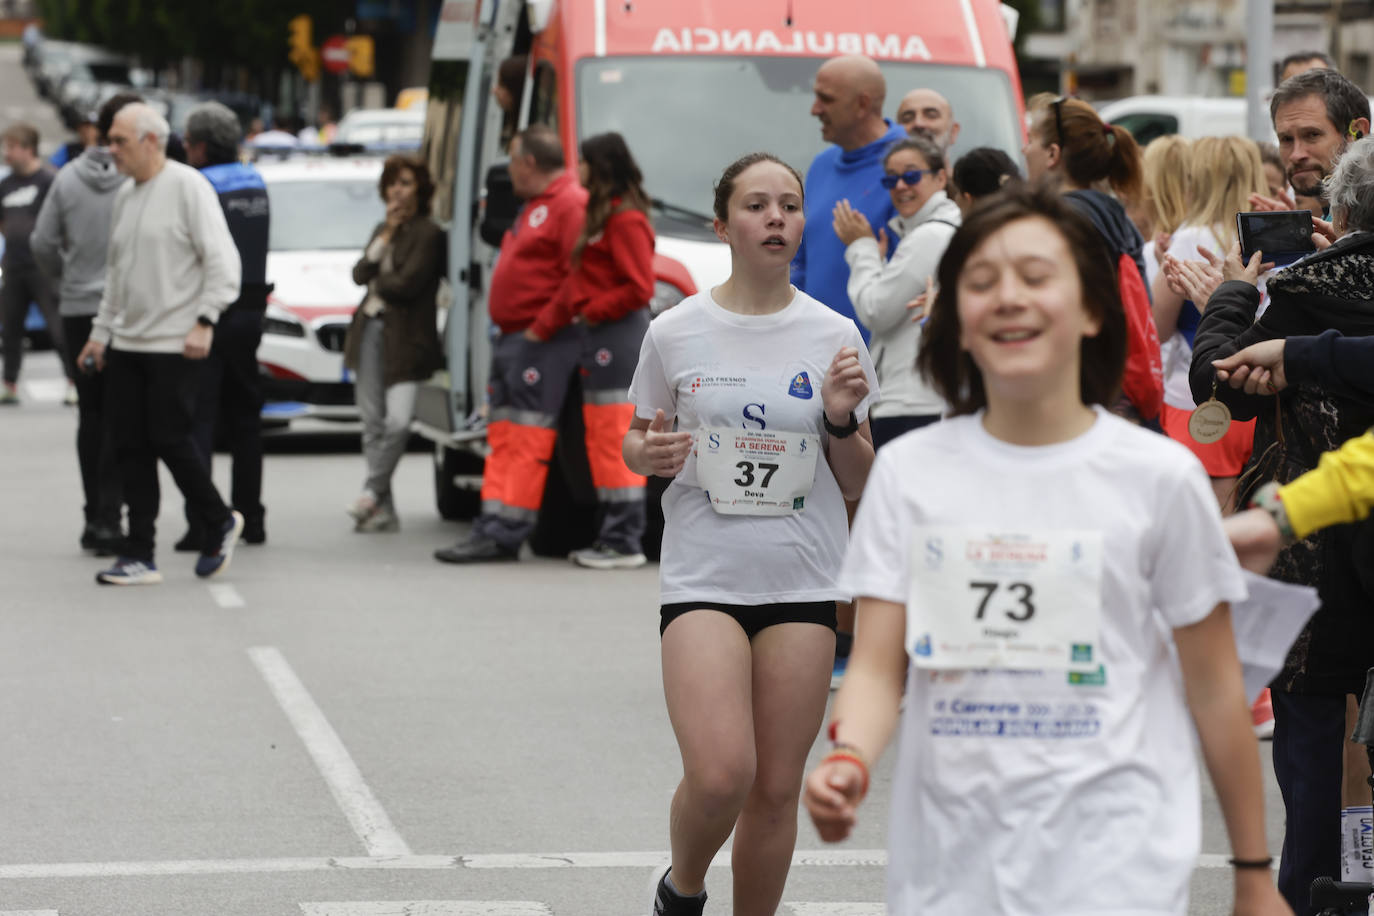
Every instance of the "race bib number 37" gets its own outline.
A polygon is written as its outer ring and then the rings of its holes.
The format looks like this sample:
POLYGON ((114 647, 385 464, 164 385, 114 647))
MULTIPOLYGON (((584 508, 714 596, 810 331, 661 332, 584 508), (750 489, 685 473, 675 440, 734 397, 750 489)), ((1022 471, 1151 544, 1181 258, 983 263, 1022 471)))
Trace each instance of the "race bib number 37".
POLYGON ((770 516, 788 515, 803 511, 814 482, 820 445, 818 436, 813 434, 707 427, 700 431, 696 444, 697 476, 714 510, 719 513, 770 516))
POLYGON ((1061 669, 1095 673, 1100 663, 1102 533, 1093 531, 991 532, 983 528, 919 527, 913 541, 912 578, 907 607, 908 651, 918 667, 941 669, 1061 669))

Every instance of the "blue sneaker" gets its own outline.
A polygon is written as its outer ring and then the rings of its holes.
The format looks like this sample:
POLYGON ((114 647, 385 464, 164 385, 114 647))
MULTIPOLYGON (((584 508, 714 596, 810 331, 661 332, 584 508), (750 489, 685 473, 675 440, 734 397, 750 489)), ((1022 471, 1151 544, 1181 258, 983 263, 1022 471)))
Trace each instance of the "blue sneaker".
POLYGON ((96 581, 103 585, 147 585, 160 584, 163 580, 162 575, 151 561, 143 561, 126 557, 119 557, 112 567, 96 574, 96 581))
POLYGON ((840 686, 847 669, 848 656, 836 656, 834 662, 830 684, 830 690, 837 690, 840 686))
POLYGON ((211 578, 228 569, 234 548, 237 543, 245 523, 242 514, 231 510, 230 517, 224 524, 216 550, 212 553, 203 553, 198 557, 195 567, 195 574, 201 578, 211 578))

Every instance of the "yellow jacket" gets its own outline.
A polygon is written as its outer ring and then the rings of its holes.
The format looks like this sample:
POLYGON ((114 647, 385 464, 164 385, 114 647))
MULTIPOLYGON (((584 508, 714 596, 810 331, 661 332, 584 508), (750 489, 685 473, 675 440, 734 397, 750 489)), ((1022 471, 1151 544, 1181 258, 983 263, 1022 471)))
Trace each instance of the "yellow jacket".
POLYGON ((1322 454, 1317 468, 1304 474, 1279 490, 1279 496, 1296 538, 1302 539, 1317 530, 1333 525, 1358 521, 1367 517, 1374 506, 1374 431, 1346 442, 1340 449, 1322 454))

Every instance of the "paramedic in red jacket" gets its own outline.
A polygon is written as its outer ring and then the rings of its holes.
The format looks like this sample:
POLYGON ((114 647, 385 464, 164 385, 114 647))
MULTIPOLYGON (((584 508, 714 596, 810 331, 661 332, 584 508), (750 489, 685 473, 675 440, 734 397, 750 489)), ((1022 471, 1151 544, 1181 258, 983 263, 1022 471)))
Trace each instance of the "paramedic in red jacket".
POLYGON ((625 568, 643 565, 644 478, 626 469, 619 443, 633 413, 626 394, 649 318, 646 307, 653 290, 653 233, 645 213, 648 199, 640 186, 640 174, 619 135, 602 135, 583 142, 580 175, 591 196, 564 171, 556 134, 534 126, 517 137, 512 149, 512 178, 517 193, 528 200, 516 225, 505 237, 491 289, 492 316, 502 332, 493 356, 488 456, 482 496, 484 509, 468 540, 436 553, 436 559, 458 563, 513 559, 534 526, 556 438, 556 424, 572 371, 580 371, 589 466, 600 505, 600 534, 596 543, 571 555, 575 563, 595 568, 625 568), (546 281, 555 273, 548 260, 557 249, 561 280, 552 291, 546 281), (561 204, 574 198, 567 185, 580 194, 575 212, 561 204), (556 219, 558 227, 531 235, 556 219), (527 302, 526 308, 512 309, 512 301, 527 302))
POLYGON ((518 133, 511 142, 509 170, 514 192, 526 202, 511 227, 504 235, 491 279, 488 299, 491 321, 500 332, 493 345, 488 391, 489 408, 488 441, 491 450, 485 464, 481 512, 468 539, 434 553, 437 560, 456 563, 517 559, 519 547, 534 528, 556 439, 556 424, 569 382, 580 358, 579 330, 554 317, 559 293, 568 275, 570 254, 583 225, 587 195, 574 174, 567 171, 558 134, 544 125, 533 125, 518 133), (547 342, 528 340, 524 332, 542 318, 547 342))
POLYGON ((642 175, 621 135, 613 132, 587 138, 580 145, 579 179, 589 194, 584 224, 572 251, 572 270, 553 311, 542 314, 526 335, 536 340, 547 340, 567 321, 577 322, 584 334, 580 368, 586 445, 591 473, 599 505, 599 536, 592 546, 572 552, 570 560, 589 568, 633 568, 646 563, 640 546, 645 527, 645 478, 626 468, 620 444, 635 412, 627 394, 650 318, 647 306, 654 290, 653 258, 655 237, 648 217, 649 197, 642 187, 642 175))

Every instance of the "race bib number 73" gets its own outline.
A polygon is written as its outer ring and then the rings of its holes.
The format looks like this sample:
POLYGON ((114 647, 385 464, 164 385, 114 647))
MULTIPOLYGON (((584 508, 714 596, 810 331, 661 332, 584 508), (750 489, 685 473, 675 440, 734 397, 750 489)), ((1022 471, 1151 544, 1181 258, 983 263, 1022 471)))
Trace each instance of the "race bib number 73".
POLYGON ((937 669, 1056 669, 1094 673, 1100 664, 1102 537, 1098 531, 1034 531, 1014 532, 952 527, 919 527, 913 540, 912 577, 907 606, 908 650, 917 667, 937 669))

